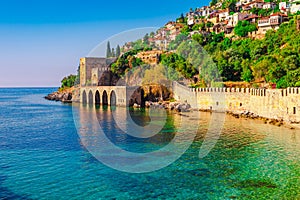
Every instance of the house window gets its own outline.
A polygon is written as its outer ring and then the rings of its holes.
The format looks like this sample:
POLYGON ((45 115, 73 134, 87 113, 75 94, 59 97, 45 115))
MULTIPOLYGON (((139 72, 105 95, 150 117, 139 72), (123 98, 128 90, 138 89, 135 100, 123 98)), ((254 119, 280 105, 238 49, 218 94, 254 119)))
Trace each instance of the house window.
POLYGON ((296 114, 296 107, 293 107, 293 114, 296 114))
POLYGON ((240 107, 242 107, 242 105, 244 104, 240 103, 240 107))

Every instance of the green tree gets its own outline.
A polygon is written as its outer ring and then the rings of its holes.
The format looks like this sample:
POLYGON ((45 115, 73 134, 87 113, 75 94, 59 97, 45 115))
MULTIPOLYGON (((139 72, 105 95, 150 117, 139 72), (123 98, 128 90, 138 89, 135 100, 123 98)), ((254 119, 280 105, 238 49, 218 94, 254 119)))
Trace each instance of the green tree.
POLYGON ((192 39, 199 43, 200 45, 204 45, 205 43, 205 37, 201 34, 194 34, 192 37, 192 39))
POLYGON ((110 46, 110 42, 108 40, 107 44, 106 57, 108 58, 112 57, 112 51, 110 46))
POLYGON ((77 77, 76 75, 70 75, 68 76, 63 78, 61 82, 61 88, 69 88, 74 86, 75 81, 77 77))
POLYGON ((250 65, 250 60, 248 59, 244 59, 246 60, 243 60, 241 64, 242 66, 243 71, 242 71, 241 75, 241 79, 247 82, 248 82, 252 81, 254 77, 252 73, 252 71, 250 65))
POLYGON ((213 0, 210 2, 210 6, 213 6, 217 4, 218 2, 218 0, 213 0))
POLYGON ((148 33, 144 35, 146 36, 143 37, 143 42, 145 45, 149 45, 149 37, 148 33))
POLYGON ((74 85, 79 85, 80 83, 80 64, 77 69, 77 74, 76 78, 74 82, 74 85))
POLYGON ((248 32, 256 31, 257 29, 255 25, 253 24, 251 24, 247 21, 239 21, 237 25, 235 26, 234 31, 235 34, 241 37, 243 37, 247 36, 248 32))
POLYGON ((201 29, 201 25, 199 24, 195 24, 194 26, 193 24, 192 30, 195 31, 200 30, 201 29))
POLYGON ((121 50, 119 45, 117 45, 116 50, 116 57, 119 57, 121 54, 121 50))
POLYGON ((190 30, 189 26, 186 25, 181 29, 181 33, 187 36, 189 35, 190 30))

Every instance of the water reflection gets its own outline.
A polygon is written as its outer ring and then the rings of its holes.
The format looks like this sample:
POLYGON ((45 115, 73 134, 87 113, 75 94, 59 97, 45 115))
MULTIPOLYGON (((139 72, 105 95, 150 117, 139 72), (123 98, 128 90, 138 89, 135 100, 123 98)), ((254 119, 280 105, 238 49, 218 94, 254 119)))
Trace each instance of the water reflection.
POLYGON ((181 115, 172 115, 167 111, 160 109, 153 109, 138 111, 120 107, 111 109, 106 107, 101 107, 96 109, 93 107, 78 105, 73 108, 74 119, 77 126, 78 133, 84 146, 92 155, 105 164, 113 168, 118 170, 136 173, 151 171, 159 169, 170 164, 179 158, 189 147, 192 143, 196 134, 199 126, 197 122, 192 124, 188 121, 188 117, 181 115))
POLYGON ((251 154, 256 155, 264 155, 273 161, 274 158, 268 157, 268 151, 280 155, 280 159, 285 159, 300 160, 300 148, 299 131, 266 124, 260 121, 244 119, 236 119, 230 116, 226 116, 222 113, 211 113, 193 112, 181 114, 177 114, 163 110, 131 110, 127 108, 93 107, 79 105, 75 107, 75 119, 78 118, 77 127, 83 146, 92 153, 92 155, 105 164, 115 169, 130 172, 142 172, 160 169, 172 163, 182 156, 190 146, 193 151, 193 154, 198 155, 198 162, 211 159, 212 156, 227 160, 237 160, 241 161, 245 157, 252 158, 251 154), (228 151, 230 155, 223 155, 218 153, 228 151), (155 132, 149 134, 150 130, 155 130, 155 132), (222 134, 217 133, 222 129, 222 134))

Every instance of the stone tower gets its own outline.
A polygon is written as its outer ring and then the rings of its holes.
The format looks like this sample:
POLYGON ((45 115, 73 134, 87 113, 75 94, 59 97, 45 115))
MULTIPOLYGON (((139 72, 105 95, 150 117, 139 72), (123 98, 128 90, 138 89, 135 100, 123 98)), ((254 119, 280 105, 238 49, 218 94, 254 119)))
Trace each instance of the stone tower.
POLYGON ((110 66, 114 61, 116 59, 98 58, 86 57, 80 59, 80 86, 94 86, 98 85, 99 81, 100 78, 101 80, 102 74, 105 74, 110 71, 110 66))

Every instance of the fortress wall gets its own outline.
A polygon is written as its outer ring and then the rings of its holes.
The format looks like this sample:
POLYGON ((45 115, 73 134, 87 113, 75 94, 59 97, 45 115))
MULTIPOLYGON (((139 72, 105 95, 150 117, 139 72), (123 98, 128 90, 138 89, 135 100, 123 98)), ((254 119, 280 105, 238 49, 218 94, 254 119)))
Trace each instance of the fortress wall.
POLYGON ((173 91, 175 99, 182 102, 188 102, 194 108, 205 110, 210 110, 220 112, 228 111, 238 113, 248 111, 262 117, 282 120, 290 122, 300 122, 300 88, 274 89, 261 89, 239 88, 203 88, 191 89, 177 83, 173 83, 173 91))
POLYGON ((100 96, 100 102, 102 105, 102 99, 104 92, 106 90, 108 103, 109 105, 111 104, 110 99, 111 94, 114 90, 116 97, 116 105, 119 106, 126 106, 127 100, 127 95, 126 90, 127 90, 125 86, 89 86, 87 87, 81 87, 80 90, 80 94, 78 98, 81 104, 82 102, 83 104, 83 93, 85 92, 87 100, 87 102, 85 103, 91 104, 95 104, 95 96, 97 91, 99 92, 100 96), (92 93, 92 98, 90 102, 89 96, 89 92, 91 91, 92 93))
POLYGON ((173 82, 173 94, 175 99, 182 102, 186 102, 190 104, 193 108, 196 108, 197 106, 197 94, 194 92, 192 92, 192 89, 186 87, 176 82, 173 82))

